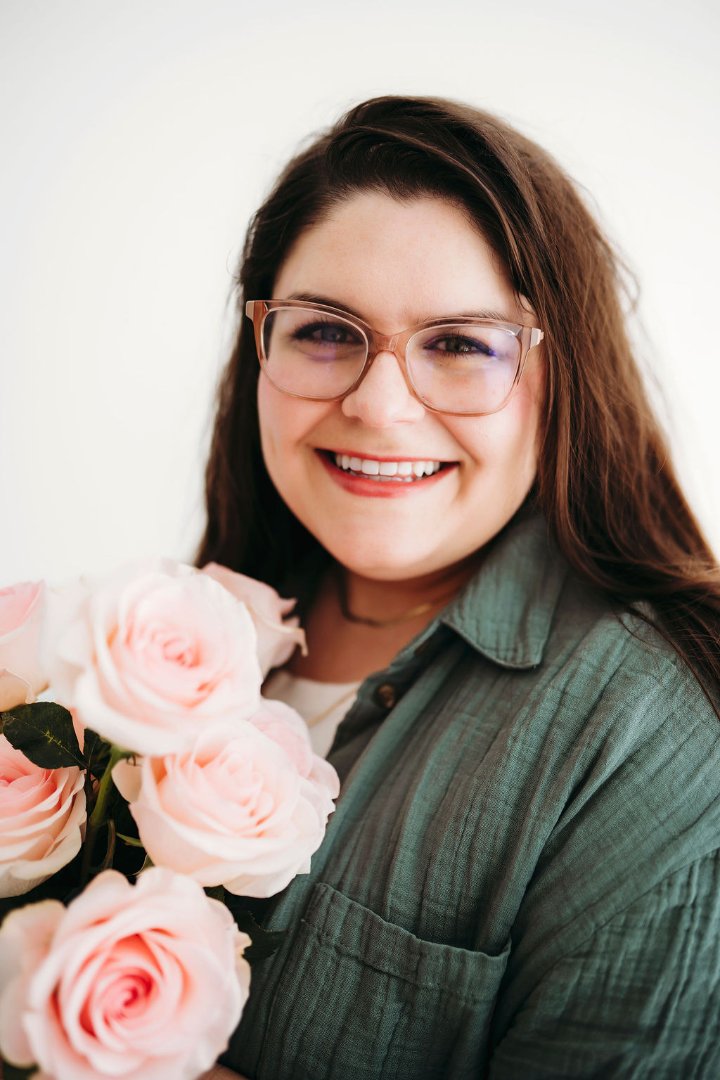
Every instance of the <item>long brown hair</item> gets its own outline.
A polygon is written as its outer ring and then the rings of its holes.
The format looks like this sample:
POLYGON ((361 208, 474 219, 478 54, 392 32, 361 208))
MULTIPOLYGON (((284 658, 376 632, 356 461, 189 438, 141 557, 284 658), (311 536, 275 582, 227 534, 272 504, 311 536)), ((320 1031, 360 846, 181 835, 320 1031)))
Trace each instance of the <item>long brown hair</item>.
MULTIPOLYGON (((649 600, 654 622, 714 697, 720 678, 720 577, 711 551, 677 481, 663 434, 650 406, 627 336, 622 303, 625 278, 621 263, 567 176, 540 147, 489 113, 444 100, 393 96, 373 99, 354 108, 290 162, 249 226, 237 284, 240 313, 245 299, 271 298, 277 273, 296 239, 343 199, 361 190, 378 189, 399 198, 433 194, 462 204, 503 261, 516 293, 528 298, 544 331, 549 374, 546 412, 535 495, 559 547, 576 572, 625 609, 649 600)), ((260 452, 256 404, 257 360, 249 321, 241 318, 237 340, 219 389, 217 416, 206 477, 207 527, 198 552, 199 566, 212 559, 280 586, 320 547, 280 500, 266 472, 260 452)))

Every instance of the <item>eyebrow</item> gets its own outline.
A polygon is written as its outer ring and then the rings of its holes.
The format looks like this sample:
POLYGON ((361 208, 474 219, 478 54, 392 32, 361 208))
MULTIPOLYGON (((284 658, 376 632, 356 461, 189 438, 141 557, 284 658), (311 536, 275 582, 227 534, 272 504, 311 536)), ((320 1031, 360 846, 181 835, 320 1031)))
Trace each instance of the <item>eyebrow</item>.
MULTIPOLYGON (((474 318, 482 320, 490 320, 517 324, 518 320, 505 313, 490 309, 482 309, 477 311, 467 312, 454 312, 449 315, 431 316, 427 319, 419 320, 419 323, 430 321, 435 319, 442 320, 456 318, 474 318)), ((351 307, 334 299, 318 294, 301 292, 292 294, 286 299, 320 304, 338 309, 364 322, 369 322, 362 314, 351 307)))

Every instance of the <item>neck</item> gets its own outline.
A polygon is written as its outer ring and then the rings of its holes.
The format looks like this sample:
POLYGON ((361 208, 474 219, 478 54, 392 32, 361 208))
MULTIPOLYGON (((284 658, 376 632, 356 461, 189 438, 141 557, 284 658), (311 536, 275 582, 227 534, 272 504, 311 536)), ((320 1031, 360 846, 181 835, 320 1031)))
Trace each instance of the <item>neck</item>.
POLYGON ((337 566, 337 595, 341 614, 346 621, 379 629, 419 620, 426 622, 439 609, 451 600, 464 585, 476 569, 477 559, 473 558, 433 574, 400 581, 375 580, 337 566))
POLYGON ((347 682, 361 680, 371 673, 387 666, 400 649, 413 639, 463 586, 477 568, 477 557, 435 574, 401 581, 380 581, 337 567, 324 576, 304 623, 309 651, 305 657, 295 651, 288 668, 295 674, 327 682, 347 682), (344 588, 345 606, 362 621, 349 620, 344 616, 340 600, 340 588, 344 588))

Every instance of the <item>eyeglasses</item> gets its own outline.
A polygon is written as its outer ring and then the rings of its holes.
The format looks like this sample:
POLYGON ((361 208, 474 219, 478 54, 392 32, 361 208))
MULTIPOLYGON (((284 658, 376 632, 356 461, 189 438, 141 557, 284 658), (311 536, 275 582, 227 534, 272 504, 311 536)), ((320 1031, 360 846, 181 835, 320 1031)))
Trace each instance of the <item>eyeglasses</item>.
POLYGON ((390 336, 380 334, 362 320, 330 306, 297 300, 247 301, 245 313, 253 321, 257 351, 262 369, 274 387, 292 396, 314 400, 338 400, 357 388, 379 352, 390 351, 396 356, 412 394, 427 408, 440 412, 471 416, 493 414, 504 407, 521 377, 527 353, 544 339, 542 329, 493 320, 459 316, 422 323, 390 336))

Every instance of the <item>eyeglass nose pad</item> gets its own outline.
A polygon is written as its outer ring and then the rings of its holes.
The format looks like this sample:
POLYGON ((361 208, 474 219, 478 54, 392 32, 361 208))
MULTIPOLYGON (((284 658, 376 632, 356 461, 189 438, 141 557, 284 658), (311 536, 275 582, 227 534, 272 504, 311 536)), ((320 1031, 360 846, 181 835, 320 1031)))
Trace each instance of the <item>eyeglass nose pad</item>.
MULTIPOLYGON (((374 331, 366 335, 367 347, 367 354, 364 367, 360 375, 344 396, 352 395, 364 384, 377 357, 386 352, 394 356, 405 382, 408 383, 407 375, 404 369, 403 359, 397 351, 397 344, 401 336, 399 333, 387 336, 374 331)), ((408 385, 408 390, 412 388, 408 385)))
POLYGON ((411 391, 404 361, 404 357, 400 355, 397 345, 401 335, 397 334, 390 336, 376 334, 371 342, 369 342, 368 356, 361 382, 366 377, 378 356, 386 353, 393 356, 408 387, 411 391))
POLYGON ((397 350, 397 344, 400 338, 401 334, 396 334, 389 336, 381 335, 376 332, 368 342, 368 351, 367 368, 369 368, 380 353, 387 352, 393 354, 401 368, 403 367, 402 359, 397 350))

